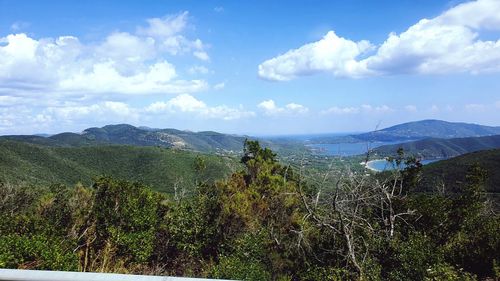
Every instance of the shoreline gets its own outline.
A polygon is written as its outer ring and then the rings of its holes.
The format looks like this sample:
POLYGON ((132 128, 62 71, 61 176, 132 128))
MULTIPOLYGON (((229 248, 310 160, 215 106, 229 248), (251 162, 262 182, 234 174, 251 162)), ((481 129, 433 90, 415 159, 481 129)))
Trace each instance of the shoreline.
POLYGON ((370 160, 366 162, 360 162, 360 165, 364 166, 367 169, 374 172, 381 172, 384 170, 379 170, 372 167, 369 165, 371 164, 378 161, 387 161, 384 159, 373 159, 375 160, 370 160))

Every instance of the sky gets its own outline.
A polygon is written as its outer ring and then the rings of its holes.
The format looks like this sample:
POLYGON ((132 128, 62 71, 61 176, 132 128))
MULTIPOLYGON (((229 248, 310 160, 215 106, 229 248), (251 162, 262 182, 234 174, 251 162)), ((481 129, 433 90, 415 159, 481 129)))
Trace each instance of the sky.
POLYGON ((500 0, 454 1, 427 0, 279 1, 44 1, 0 0, 0 135, 15 134, 56 133, 66 131, 79 132, 87 128, 121 123, 158 128, 173 128, 196 131, 211 130, 227 133, 257 135, 305 134, 366 131, 420 119, 437 119, 500 126, 500 0))

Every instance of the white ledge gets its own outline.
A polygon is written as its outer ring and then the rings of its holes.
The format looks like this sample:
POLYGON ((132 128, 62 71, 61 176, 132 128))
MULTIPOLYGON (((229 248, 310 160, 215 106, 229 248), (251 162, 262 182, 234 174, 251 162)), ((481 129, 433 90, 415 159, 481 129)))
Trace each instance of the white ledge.
POLYGON ((81 272, 56 271, 38 270, 29 270, 7 269, 0 269, 0 280, 4 281, 110 281, 114 280, 127 281, 196 281, 219 280, 223 279, 186 278, 182 277, 156 276, 141 275, 123 274, 103 273, 81 272))

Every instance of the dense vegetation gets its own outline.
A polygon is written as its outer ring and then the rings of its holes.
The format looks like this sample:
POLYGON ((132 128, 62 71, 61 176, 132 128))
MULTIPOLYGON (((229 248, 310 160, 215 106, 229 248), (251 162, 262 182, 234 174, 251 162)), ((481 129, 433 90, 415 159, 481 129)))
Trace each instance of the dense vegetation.
POLYGON ((22 182, 29 185, 47 185, 57 183, 68 185, 73 185, 79 182, 87 186, 91 184, 94 177, 101 175, 108 175, 115 178, 142 182, 156 190, 173 194, 175 188, 187 190, 192 190, 196 180, 201 181, 213 182, 230 174, 239 165, 234 158, 211 155, 158 147, 120 146, 116 145, 73 147, 55 147, 35 145, 27 143, 15 141, 0 140, 0 181, 11 183, 17 183, 22 182), (206 167, 203 174, 196 170, 196 161, 202 161, 206 167))
POLYGON ((490 150, 479 151, 459 156, 451 159, 436 162, 423 166, 423 177, 421 185, 425 187, 443 185, 448 187, 452 187, 462 182, 466 182, 467 171, 475 166, 479 166, 485 170, 487 176, 485 182, 484 187, 486 191, 494 193, 500 193, 500 149, 496 149, 490 150))
POLYGON ((407 154, 414 155, 425 159, 448 158, 453 157, 472 152, 491 149, 500 148, 500 135, 496 135, 492 136, 476 137, 463 138, 441 139, 432 138, 410 142, 403 143, 392 145, 386 145, 373 149, 373 153, 384 156, 395 155, 398 148, 402 148, 407 154))
MULTIPOLYGON (((302 178, 302 171, 280 164, 272 150, 261 148, 257 142, 248 141, 241 159, 244 168, 221 181, 212 184, 200 181, 192 196, 171 196, 153 191, 142 184, 116 180, 106 177, 97 178, 91 187, 52 185, 47 187, 12 186, 4 183, 0 191, 0 267, 111 272, 146 273, 252 280, 471 280, 500 277, 500 216, 491 212, 483 196, 484 172, 477 167, 471 167, 465 182, 455 186, 454 192, 416 193, 412 191, 420 179, 421 165, 411 160, 405 171, 396 171, 385 178, 332 172, 316 185, 302 178)), ((199 161, 196 168, 201 174, 206 167, 199 161)))

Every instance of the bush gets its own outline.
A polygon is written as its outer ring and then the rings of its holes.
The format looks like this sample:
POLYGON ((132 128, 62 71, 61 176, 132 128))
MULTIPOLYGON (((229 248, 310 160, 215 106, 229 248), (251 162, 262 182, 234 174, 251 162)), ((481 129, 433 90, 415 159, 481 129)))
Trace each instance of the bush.
POLYGON ((230 279, 251 281, 255 281, 272 280, 270 272, 267 271, 265 265, 257 261, 253 261, 243 260, 239 257, 235 256, 221 256, 219 259, 219 263, 212 269, 211 276, 213 278, 221 278, 230 279))
POLYGON ((425 276, 423 280, 428 281, 469 281, 476 280, 475 276, 469 273, 457 269, 450 265, 441 263, 442 264, 437 264, 433 266, 428 269, 425 276))
POLYGON ((75 244, 64 240, 58 237, 50 237, 43 235, 25 235, 9 234, 0 236, 0 268, 13 268, 36 269, 73 271, 78 269, 78 259, 77 255, 73 253, 73 248, 77 246, 75 244))

